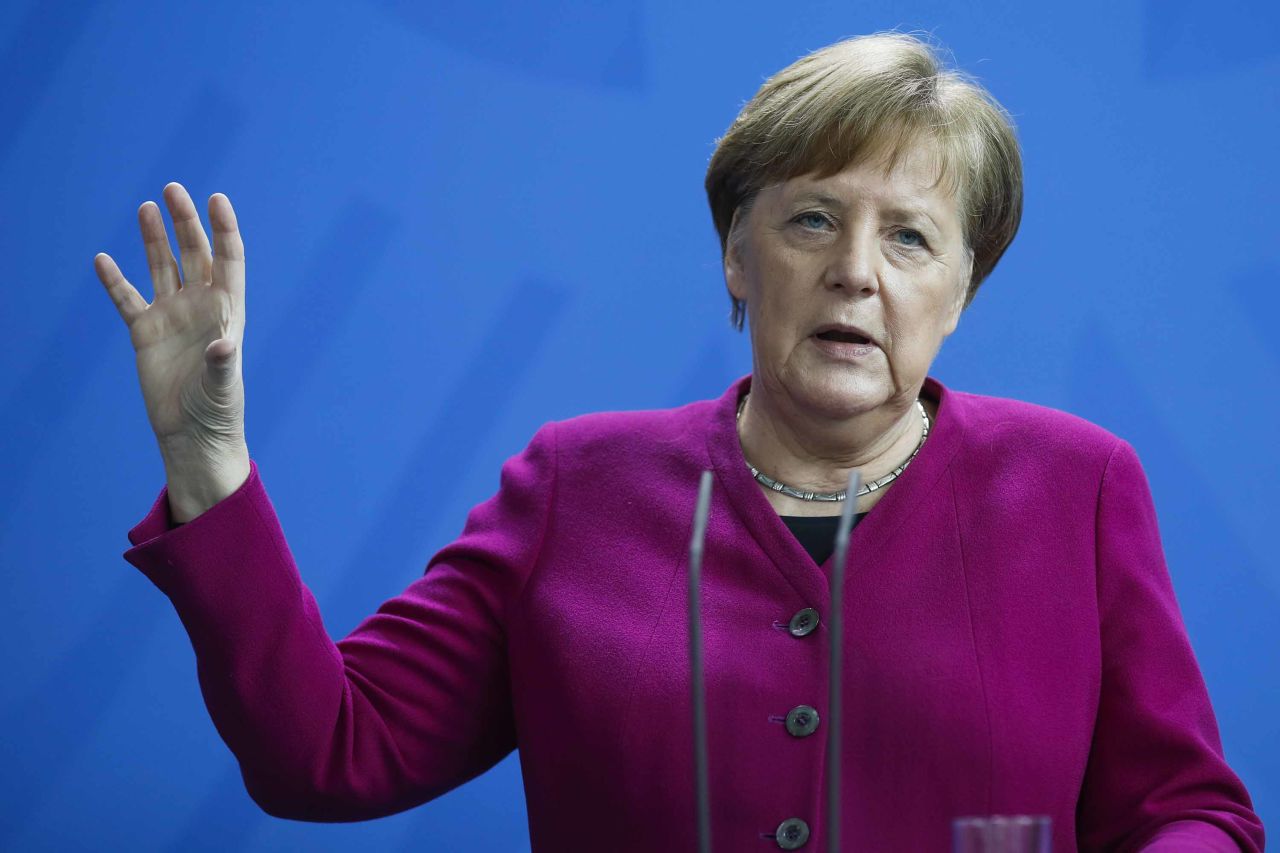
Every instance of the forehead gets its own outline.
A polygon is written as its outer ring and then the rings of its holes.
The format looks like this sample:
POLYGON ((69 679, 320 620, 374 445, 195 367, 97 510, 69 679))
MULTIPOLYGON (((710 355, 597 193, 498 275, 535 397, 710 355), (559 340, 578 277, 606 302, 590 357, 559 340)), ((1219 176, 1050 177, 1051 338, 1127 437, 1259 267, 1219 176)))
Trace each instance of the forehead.
POLYGON ((835 207, 843 207, 855 204, 872 204, 885 211, 914 211, 926 213, 941 225, 945 221, 958 220, 958 201, 941 178, 942 172, 937 150, 930 145, 912 145, 905 149, 891 169, 884 157, 849 165, 835 174, 821 177, 814 171, 791 178, 772 187, 776 198, 783 204, 813 201, 835 207))

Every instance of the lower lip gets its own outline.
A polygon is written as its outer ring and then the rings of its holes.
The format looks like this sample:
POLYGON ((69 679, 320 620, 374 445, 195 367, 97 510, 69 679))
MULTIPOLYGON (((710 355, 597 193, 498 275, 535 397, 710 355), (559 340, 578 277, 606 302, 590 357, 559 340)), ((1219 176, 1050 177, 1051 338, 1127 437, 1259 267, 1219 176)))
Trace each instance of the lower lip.
POLYGON ((821 339, 815 336, 810 336, 820 350, 833 357, 844 360, 852 360, 865 357, 877 349, 876 344, 861 344, 821 339))

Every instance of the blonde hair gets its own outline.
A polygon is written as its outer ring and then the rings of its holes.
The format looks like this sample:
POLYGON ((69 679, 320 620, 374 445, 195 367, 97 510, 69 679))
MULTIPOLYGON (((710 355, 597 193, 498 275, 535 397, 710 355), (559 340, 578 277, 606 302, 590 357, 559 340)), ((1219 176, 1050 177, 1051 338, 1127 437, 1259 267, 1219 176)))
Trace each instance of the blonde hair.
MULTIPOLYGON (((939 180, 958 203, 965 247, 973 261, 964 302, 965 309, 1017 233, 1022 211, 1022 164, 1011 115, 970 75, 943 67, 932 47, 911 34, 889 31, 845 39, 808 54, 766 80, 717 143, 706 173, 705 187, 723 256, 741 238, 741 225, 761 188, 812 172, 821 179, 864 161, 884 160, 886 172, 893 169, 905 148, 921 140, 937 141, 939 180)), ((741 331, 746 307, 731 295, 731 323, 741 331)))

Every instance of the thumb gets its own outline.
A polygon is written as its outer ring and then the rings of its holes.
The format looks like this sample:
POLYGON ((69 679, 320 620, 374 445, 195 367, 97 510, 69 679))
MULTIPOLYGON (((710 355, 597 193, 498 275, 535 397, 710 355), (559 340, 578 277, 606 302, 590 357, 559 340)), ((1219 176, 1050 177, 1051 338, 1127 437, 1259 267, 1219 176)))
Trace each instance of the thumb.
POLYGON ((204 352, 205 362, 205 371, 210 387, 220 390, 225 390, 233 384, 235 379, 236 353, 237 349, 234 342, 225 338, 218 338, 210 343, 204 352))

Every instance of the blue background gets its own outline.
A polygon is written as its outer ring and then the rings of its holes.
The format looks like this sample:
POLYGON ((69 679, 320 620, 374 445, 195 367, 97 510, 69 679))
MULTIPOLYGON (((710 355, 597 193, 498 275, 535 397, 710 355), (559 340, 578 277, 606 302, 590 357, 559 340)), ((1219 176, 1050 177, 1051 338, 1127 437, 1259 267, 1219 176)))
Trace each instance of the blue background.
POLYGON ((1005 1, 703 5, 628 0, 579 8, 504 2, 0 3, 0 256, 4 259, 0 391, 3 585, 0 846, 9 849, 528 850, 517 756, 439 801, 363 825, 315 825, 269 818, 252 803, 202 704, 189 640, 167 600, 120 556, 165 479, 140 396, 128 332, 91 268, 95 253, 108 251, 149 301, 153 297, 135 212, 173 179, 187 186, 207 226, 207 197, 225 191, 238 213, 248 259, 246 340, 247 438, 299 564, 336 639, 419 576, 432 553, 459 533, 468 510, 496 490, 499 468, 544 422, 591 411, 667 407, 717 395, 751 367, 748 339, 730 329, 718 247, 701 184, 713 143, 768 74, 839 38, 890 28, 928 30, 1014 114, 1025 153, 1026 199, 1021 232, 946 344, 931 373, 955 389, 1026 399, 1076 413, 1119 433, 1139 450, 1154 491, 1174 584, 1213 701, 1227 754, 1273 834, 1280 825, 1280 575, 1276 554, 1280 253, 1276 222, 1280 32, 1275 4, 1240 0, 1096 0, 1046 7, 1005 1))

